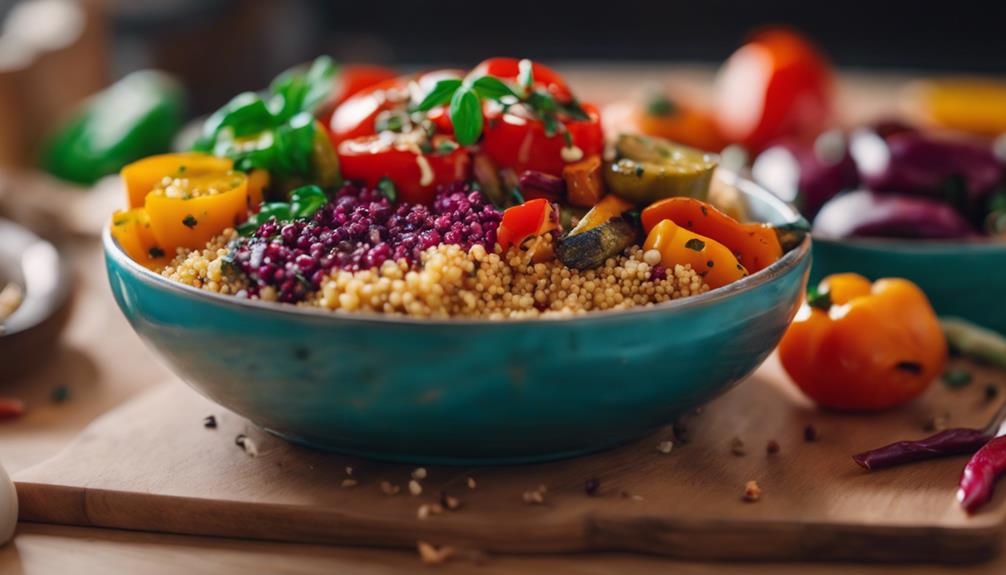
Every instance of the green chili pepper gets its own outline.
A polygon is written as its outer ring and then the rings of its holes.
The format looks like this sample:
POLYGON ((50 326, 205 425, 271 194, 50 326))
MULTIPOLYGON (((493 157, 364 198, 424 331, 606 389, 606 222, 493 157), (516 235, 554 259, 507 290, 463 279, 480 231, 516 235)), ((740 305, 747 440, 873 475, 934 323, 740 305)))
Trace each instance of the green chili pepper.
POLYGON ((92 184, 103 176, 115 173, 125 165, 146 156, 169 151, 172 139, 181 128, 184 114, 184 92, 176 80, 163 72, 148 70, 130 74, 82 104, 71 120, 49 138, 43 152, 43 168, 59 178, 82 184, 92 184))

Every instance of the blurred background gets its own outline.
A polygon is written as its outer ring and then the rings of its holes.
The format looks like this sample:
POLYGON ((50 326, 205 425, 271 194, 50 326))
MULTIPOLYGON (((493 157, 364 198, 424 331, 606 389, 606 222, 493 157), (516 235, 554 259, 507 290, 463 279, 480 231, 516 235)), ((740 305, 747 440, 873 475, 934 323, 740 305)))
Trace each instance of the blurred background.
POLYGON ((323 53, 338 60, 409 66, 449 64, 470 65, 492 54, 525 56, 553 63, 677 61, 719 63, 741 44, 750 31, 766 24, 784 23, 804 31, 841 68, 973 72, 1002 75, 1006 70, 1006 2, 957 2, 934 9, 916 2, 847 1, 839 3, 809 3, 798 0, 747 3, 716 0, 697 2, 651 2, 623 0, 607 11, 584 3, 513 1, 504 6, 451 0, 428 7, 415 2, 350 3, 315 0, 144 0, 0 0, 0 165, 31 165, 43 137, 65 118, 74 104, 131 71, 153 67, 175 76, 186 89, 186 114, 193 117, 217 108, 238 91, 261 88, 279 71, 323 53))

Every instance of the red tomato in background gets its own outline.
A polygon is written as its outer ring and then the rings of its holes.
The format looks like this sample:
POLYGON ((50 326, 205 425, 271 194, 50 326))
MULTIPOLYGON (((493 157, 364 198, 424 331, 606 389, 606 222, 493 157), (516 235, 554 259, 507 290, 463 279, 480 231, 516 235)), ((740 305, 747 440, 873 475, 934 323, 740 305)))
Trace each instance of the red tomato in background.
MULTIPOLYGON (((562 133, 547 137, 543 123, 539 120, 526 118, 512 113, 503 114, 498 106, 487 104, 485 108, 486 123, 481 148, 500 168, 511 168, 519 173, 529 169, 559 176, 567 163, 562 156, 562 149, 566 147, 566 141, 562 133)), ((597 108, 585 103, 580 106, 590 116, 590 120, 579 121, 575 120, 563 122, 572 139, 573 145, 583 151, 583 157, 602 154, 604 145, 604 137, 597 108)))
MULTIPOLYGON (((556 72, 543 64, 532 62, 532 73, 535 86, 544 89, 559 101, 566 104, 573 99, 571 90, 565 80, 556 72)), ((490 75, 505 80, 516 82, 519 74, 519 59, 498 57, 485 60, 473 69, 469 76, 475 78, 486 75, 490 75)))
POLYGON ((806 137, 815 135, 827 127, 833 113, 833 73, 827 61, 809 41, 794 32, 783 29, 770 29, 756 35, 751 41, 740 48, 723 64, 716 78, 716 112, 718 124, 725 137, 754 151, 759 151, 774 139, 784 136, 806 137))
POLYGON ((335 108, 348 98, 369 87, 399 75, 393 70, 379 66, 369 65, 357 65, 349 64, 341 67, 334 80, 331 94, 316 112, 316 116, 324 125, 328 125, 335 108))
MULTIPOLYGON (((361 91, 346 100, 335 109, 328 124, 329 134, 335 145, 347 139, 376 134, 375 123, 379 114, 387 110, 400 109, 405 110, 409 105, 420 102, 433 88, 439 80, 449 78, 462 78, 463 71, 446 69, 428 72, 418 75, 406 75, 384 80, 361 91)), ((446 122, 433 120, 442 133, 453 133, 453 127, 447 118, 446 122)), ((434 112, 446 118, 443 107, 430 110, 431 117, 434 112)))
MULTIPOLYGON (((346 179, 361 182, 370 187, 375 187, 383 177, 388 177, 395 183, 399 201, 414 203, 429 203, 434 199, 436 187, 471 178, 471 159, 466 149, 458 148, 451 152, 423 154, 400 146, 401 139, 387 134, 367 136, 343 141, 337 148, 342 174, 346 179), (423 183, 424 163, 432 176, 431 181, 423 183)), ((435 137, 434 145, 440 142, 435 137)))

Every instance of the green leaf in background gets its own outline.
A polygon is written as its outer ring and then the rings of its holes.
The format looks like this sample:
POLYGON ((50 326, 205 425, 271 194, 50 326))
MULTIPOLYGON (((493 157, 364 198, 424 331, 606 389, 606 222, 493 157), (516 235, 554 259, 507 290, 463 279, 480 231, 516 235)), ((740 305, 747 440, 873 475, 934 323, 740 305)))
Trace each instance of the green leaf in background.
POLYGON ((328 97, 332 89, 336 68, 333 60, 325 55, 314 60, 306 72, 296 68, 284 72, 274 79, 270 86, 269 108, 278 121, 283 121, 298 113, 305 111, 313 113, 328 97))
POLYGON ((430 92, 415 108, 416 111, 428 111, 435 107, 449 103, 457 90, 461 87, 462 83, 461 79, 450 78, 438 81, 430 92))
POLYGON ((145 70, 130 74, 83 103, 69 121, 48 138, 43 151, 42 163, 45 170, 62 179, 86 185, 92 184, 103 176, 115 173, 127 164, 147 156, 169 151, 173 137, 181 128, 185 111, 185 100, 183 88, 172 76, 153 70, 145 70))
POLYGON ((472 87, 461 87, 454 94, 450 102, 449 114, 453 124, 457 141, 462 145, 471 145, 478 141, 483 129, 483 118, 481 101, 472 87))

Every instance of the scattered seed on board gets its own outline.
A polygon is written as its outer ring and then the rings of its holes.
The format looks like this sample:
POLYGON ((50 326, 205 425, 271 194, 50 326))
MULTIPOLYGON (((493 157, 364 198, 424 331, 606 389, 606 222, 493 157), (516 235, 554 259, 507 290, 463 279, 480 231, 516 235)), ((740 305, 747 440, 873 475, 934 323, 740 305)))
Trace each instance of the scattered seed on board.
POLYGON ((625 490, 620 491, 620 496, 625 499, 630 499, 636 501, 642 501, 643 497, 639 495, 631 493, 625 490))
POLYGON ((380 487, 381 491, 386 495, 392 496, 398 494, 400 490, 400 486, 391 483, 387 481, 380 481, 380 487))
POLYGON ((445 491, 441 491, 440 498, 440 504, 442 507, 452 511, 460 508, 461 504, 460 500, 458 498, 451 496, 445 491))
POLYGON ((528 490, 523 493, 523 500, 525 504, 533 504, 540 505, 544 503, 545 499, 545 495, 547 492, 547 487, 544 485, 540 485, 534 490, 528 490))
POLYGON ((735 437, 731 440, 730 447, 731 453, 736 456, 744 456, 746 452, 745 449, 744 443, 739 437, 735 437))
POLYGON ((443 563, 454 555, 455 551, 453 547, 445 546, 438 548, 426 542, 420 541, 417 544, 418 553, 423 563, 429 565, 435 565, 443 563))
POLYGON ((411 477, 416 480, 421 480, 427 478, 427 471, 424 467, 420 467, 413 470, 411 474, 411 477))
POLYGON ((808 424, 804 429, 803 433, 805 442, 814 442, 819 440, 821 435, 819 431, 812 425, 808 424))
POLYGON ((476 481, 473 477, 469 476, 468 478, 467 476, 467 487, 472 490, 476 489, 477 485, 476 481))
POLYGON ((657 447, 657 450, 661 453, 665 454, 669 454, 672 450, 674 446, 674 442, 667 440, 660 442, 657 447))
POLYGON ((756 481, 751 480, 746 483, 742 499, 746 502, 756 502, 760 500, 762 496, 762 490, 756 481))
POLYGON ((252 457, 257 457, 258 453, 258 447, 254 440, 243 434, 239 434, 235 439, 235 444, 243 448, 248 455, 252 457))
POLYGON ((423 490, 422 486, 419 482, 413 479, 408 482, 408 489, 412 496, 416 496, 420 495, 423 490))
POLYGON ((439 504, 421 504, 417 510, 417 518, 421 520, 427 519, 430 515, 437 515, 443 513, 444 508, 439 504))
POLYGON ((598 493, 600 486, 600 480, 596 478, 592 478, 585 481, 584 487, 585 493, 589 496, 594 496, 598 493))
POLYGON ((205 428, 213 429, 217 428, 217 421, 214 415, 208 415, 203 419, 203 424, 205 428))
POLYGON ((347 466, 346 465, 345 470, 346 475, 351 476, 353 475, 354 469, 352 466, 347 466))
POLYGON ((342 480, 341 487, 346 488, 351 488, 357 486, 358 483, 357 480, 351 478, 347 478, 342 480))
POLYGON ((987 401, 991 401, 995 399, 998 395, 999 391, 998 387, 994 384, 990 384, 985 387, 984 396, 987 401))
POLYGON ((766 454, 770 455, 778 454, 781 448, 779 443, 775 440, 769 440, 766 446, 766 454))
POLYGON ((950 418, 950 415, 947 411, 941 414, 930 418, 923 424, 923 430, 929 432, 945 430, 948 426, 950 418))

